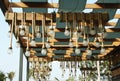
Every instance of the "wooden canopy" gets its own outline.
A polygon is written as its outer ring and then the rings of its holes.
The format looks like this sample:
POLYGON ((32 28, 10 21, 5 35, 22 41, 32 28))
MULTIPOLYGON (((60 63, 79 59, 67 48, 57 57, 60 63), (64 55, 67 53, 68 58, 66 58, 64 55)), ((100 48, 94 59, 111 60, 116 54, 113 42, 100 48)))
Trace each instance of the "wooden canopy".
MULTIPOLYGON (((70 37, 66 37, 63 35, 65 28, 65 15, 63 12, 63 16, 61 18, 61 14, 62 13, 55 13, 56 21, 52 23, 55 28, 54 27, 55 34, 54 38, 53 38, 49 41, 51 45, 51 48, 47 49, 48 53, 45 56, 40 53, 43 44, 42 39, 35 39, 37 42, 36 46, 30 46, 30 49, 31 55, 29 58, 30 61, 34 59, 38 60, 42 58, 44 58, 48 60, 76 60, 74 59, 81 60, 92 59, 96 60, 106 59, 106 57, 105 56, 111 52, 115 47, 119 46, 120 42, 120 32, 119 34, 120 29, 119 24, 119 19, 118 22, 109 22, 110 19, 118 19, 120 18, 120 14, 118 13, 116 14, 112 12, 107 12, 108 9, 113 10, 119 9, 120 8, 120 4, 119 3, 111 2, 102 2, 104 3, 97 1, 99 2, 97 2, 93 4, 86 3, 86 5, 84 5, 85 9, 93 9, 93 12, 91 13, 102 13, 103 21, 107 33, 107 37, 103 39, 104 42, 104 46, 106 50, 106 53, 104 54, 100 54, 100 49, 102 48, 97 48, 94 46, 93 45, 93 41, 95 37, 96 36, 90 36, 90 46, 93 51, 93 54, 91 55, 95 55, 95 56, 91 58, 87 58, 86 55, 85 51, 87 47, 82 45, 82 36, 78 41, 78 46, 81 50, 83 53, 79 55, 75 55, 74 51, 76 46, 75 41, 74 43, 74 47, 72 48, 71 49, 68 45, 70 37), (107 11, 105 12, 104 13, 104 8, 107 11), (59 20, 62 18, 61 21, 59 20)), ((2 0, 4 1, 0 1, 0 6, 2 10, 2 11, 6 18, 6 20, 9 24, 12 22, 14 15, 14 10, 12 10, 12 8, 21 8, 26 9, 33 8, 31 9, 47 8, 45 9, 55 8, 59 9, 61 4, 60 3, 61 0, 57 3, 43 2, 32 1, 10 2, 7 0, 2 0), (8 10, 11 5, 11 11, 12 12, 9 12, 5 15, 5 14, 8 10)), ((36 18, 35 16, 36 25, 41 26, 42 22, 42 16, 45 15, 45 20, 46 26, 50 26, 51 22, 52 21, 50 20, 55 18, 51 18, 52 13, 47 13, 49 12, 43 13, 42 12, 40 13, 36 12, 36 18)), ((25 20, 28 25, 31 26, 32 18, 32 14, 31 12, 27 12, 26 13, 24 9, 25 15, 25 20)), ((27 41, 25 37, 27 37, 26 35, 20 37, 20 43, 25 52, 27 45, 27 41)), ((82 21, 77 17, 82 17, 79 15, 83 12, 69 12, 69 11, 66 13, 73 13, 69 15, 68 23, 72 18, 72 14, 75 13, 79 14, 76 16, 78 19, 78 21, 82 21)), ((21 17, 22 13, 15 13, 17 14, 16 19, 16 23, 18 26, 21 22, 21 17)), ((32 38, 32 31, 30 30, 29 36, 32 38)), ((16 38, 16 32, 14 29, 14 34, 16 38)), ((94 15, 94 19, 98 16, 94 15)), ((88 16, 86 16, 86 19, 90 17, 88 16)), ((85 13, 88 15, 89 15, 89 13, 85 13)), ((30 29, 32 29, 31 27, 30 29)), ((64 9, 63 11, 64 12, 64 9)))

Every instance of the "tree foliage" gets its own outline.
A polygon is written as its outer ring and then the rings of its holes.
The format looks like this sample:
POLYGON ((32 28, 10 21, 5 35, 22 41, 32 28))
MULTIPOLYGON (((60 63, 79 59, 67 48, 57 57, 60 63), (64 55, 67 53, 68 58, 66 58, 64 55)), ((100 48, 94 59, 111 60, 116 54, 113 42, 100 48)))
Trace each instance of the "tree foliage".
POLYGON ((0 72, 0 81, 6 81, 6 76, 5 75, 1 70, 0 72))
POLYGON ((9 77, 10 81, 12 81, 15 75, 15 73, 13 72, 9 72, 8 75, 8 79, 9 77))

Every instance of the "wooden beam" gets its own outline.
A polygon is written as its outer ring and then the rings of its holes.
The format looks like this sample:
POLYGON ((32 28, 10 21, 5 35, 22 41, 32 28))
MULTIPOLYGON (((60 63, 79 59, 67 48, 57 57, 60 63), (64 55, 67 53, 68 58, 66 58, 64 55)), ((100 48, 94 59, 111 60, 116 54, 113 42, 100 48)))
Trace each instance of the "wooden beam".
POLYGON ((107 31, 105 32, 120 32, 120 28, 109 28, 105 30, 107 31))
POLYGON ((114 77, 118 75, 120 75, 120 68, 118 68, 112 71, 112 77, 114 77))
POLYGON ((96 71, 98 69, 96 67, 94 68, 83 67, 79 69, 85 71, 91 70, 89 71, 96 71))
POLYGON ((85 8, 90 9, 104 9, 102 8, 106 9, 104 8, 112 9, 116 9, 120 8, 120 4, 118 3, 96 3, 94 4, 86 4, 85 8))
MULTIPOLYGON (((69 45, 52 45, 51 48, 55 48, 55 50, 61 49, 62 50, 66 50, 66 49, 70 48, 69 45)), ((113 44, 109 45, 104 45, 105 48, 113 48, 119 45, 117 44, 120 43, 120 42, 114 42, 113 44)), ((30 46, 30 48, 41 48, 43 44, 39 43, 38 42, 36 46, 30 46)), ((87 46, 83 46, 82 42, 81 44, 80 42, 78 47, 81 48, 87 48, 87 46)), ((89 44, 92 45, 89 47, 99 49, 101 48, 96 48, 93 44, 89 44)), ((26 43, 22 43, 24 44, 23 48, 26 48, 26 46, 27 48, 26 43)), ((77 46, 74 44, 73 48, 75 48, 77 46)))
POLYGON ((98 53, 98 58, 100 58, 106 56, 109 52, 113 50, 115 48, 105 48, 105 53, 101 54, 102 53, 98 53))
POLYGON ((107 48, 104 54, 99 54, 98 56, 99 58, 102 57, 106 56, 108 54, 113 50, 115 49, 113 48, 107 48))
MULTIPOLYGON (((120 28, 108 28, 107 27, 106 32, 120 32, 120 28)), ((65 28, 55 28, 54 31, 57 32, 64 32, 65 30, 65 28)), ((114 22, 109 22, 109 23, 110 24, 114 23, 116 24, 111 25, 114 26, 117 24, 114 22)), ((105 25, 108 25, 108 22, 107 24, 105 25)), ((69 28, 68 29, 69 31, 69 28)))
POLYGON ((115 14, 114 18, 120 18, 120 14, 115 14))
MULTIPOLYGON (((56 39, 51 39, 50 42, 53 42, 51 41, 56 42, 69 42, 70 39, 68 38, 54 38, 56 39)), ((104 42, 120 42, 120 38, 104 38, 104 40, 103 38, 104 42)), ((76 41, 73 41, 73 43, 76 43, 76 41)), ((79 42, 77 42, 80 43, 81 45, 82 41, 81 43, 79 42)), ((92 37, 91 36, 91 38, 92 38, 92 37)))
POLYGON ((3 13, 5 16, 5 12, 8 10, 9 2, 8 0, 0 0, 0 6, 3 13))
POLYGON ((117 46, 119 46, 120 45, 120 41, 119 43, 117 42, 113 42, 112 45, 117 46))
MULTIPOLYGON (((12 7, 16 8, 14 7, 19 8, 58 8, 59 6, 59 4, 57 3, 48 3, 44 2, 46 3, 42 2, 13 2, 11 3, 12 7)), ((87 9, 98 9, 109 8, 116 9, 120 8, 120 4, 118 3, 101 3, 97 4, 99 3, 95 3, 93 4, 86 4, 85 7, 87 9), (111 5, 112 5, 112 6, 111 7, 111 5)))
MULTIPOLYGON (((40 23, 42 20, 42 13, 36 13, 36 18, 35 16, 36 22, 37 25, 41 25, 41 23, 40 23)), ((25 16, 26 20, 25 18, 26 22, 31 23, 32 19, 32 13, 26 13, 25 16)), ((8 23, 12 21, 14 14, 15 13, 7 13, 6 18, 7 16, 6 20, 8 23)), ((47 13, 49 14, 45 14, 46 18, 46 24, 48 25, 50 23, 51 17, 51 13, 47 13)), ((108 22, 104 25, 107 26, 116 26, 117 23, 115 22, 108 22)), ((21 21, 21 17, 22 13, 17 13, 17 18, 16 18, 18 23, 22 22, 21 21)), ((55 14, 58 15, 58 13, 55 14)), ((56 28, 55 31, 57 31, 56 28)), ((55 23, 54 25, 56 25, 55 23)), ((118 14, 117 13, 117 15, 118 15, 118 14)), ((59 29, 59 28, 58 27, 58 29, 59 29)))
MULTIPOLYGON (((82 16, 84 15, 85 22, 88 23, 91 21, 91 13, 75 13, 77 14, 73 13, 67 13, 68 19, 67 17, 68 22, 72 22, 70 21, 76 20, 77 22, 81 22, 83 20, 82 16), (75 17, 73 20, 73 16, 75 16, 75 17)), ((101 13, 100 12, 101 16, 102 21, 101 21, 104 26, 109 20, 109 14, 104 12, 105 13, 101 13)), ((99 13, 94 13, 92 14, 93 18, 92 16, 93 22, 98 22, 99 21, 98 16, 99 13)), ((60 13, 60 21, 62 22, 66 22, 66 14, 64 13, 60 13)), ((98 23, 94 23, 94 25, 98 26, 98 23)))
POLYGON ((52 3, 42 2, 12 2, 11 5, 12 7, 17 8, 58 8, 60 6, 56 3, 52 3))
MULTIPOLYGON (((110 47, 108 48, 114 48, 114 47, 119 45, 120 41, 120 38, 104 38, 104 42, 113 42, 113 44, 109 45, 105 45, 106 48, 110 47)), ((69 42, 69 38, 63 38, 65 39, 61 38, 63 39, 55 38, 57 39, 51 39, 50 42, 55 42, 53 43, 58 42, 69 42)), ((59 47, 62 48, 69 48, 69 45, 55 45, 51 43, 50 43, 53 48, 59 47)), ((36 42, 36 46, 30 46, 29 44, 30 48, 33 48, 42 47, 43 43, 41 42, 36 42)), ((21 37, 21 41, 23 45, 23 47, 26 47, 27 41, 26 39, 22 39, 21 37)), ((82 48, 86 48, 86 47, 85 45, 84 47, 82 42, 78 42, 78 46, 82 48)), ((94 46, 94 42, 89 43, 92 44, 89 46, 93 46, 91 47, 96 48, 94 46)), ((76 42, 74 40, 73 44, 75 48, 76 45, 76 42)))
MULTIPOLYGON (((54 38, 56 39, 51 39, 50 42, 69 42, 70 39, 68 38, 54 38)), ((104 40, 103 38, 104 42, 117 42, 115 43, 120 42, 120 38, 104 38, 104 40)), ((80 44, 82 44, 82 42, 80 41, 77 42, 80 44)), ((77 43, 75 42, 77 41, 73 41, 73 44, 77 43)), ((37 42, 40 44, 42 44, 42 41, 41 43, 37 42)), ((24 41, 23 40, 23 42, 24 42, 24 41)))
POLYGON ((10 4, 9 0, 2 0, 4 3, 7 9, 8 9, 8 8, 10 4))
MULTIPOLYGON (((6 15, 6 20, 7 22, 11 22, 12 21, 14 17, 14 13, 10 12, 9 11, 6 15)), ((43 13, 35 13, 35 19, 36 23, 39 22, 39 24, 42 20, 43 13)), ((25 18, 26 22, 27 22, 31 23, 32 21, 32 13, 25 13, 25 18)), ((22 20, 21 17, 22 19, 21 15, 24 13, 16 13, 17 17, 16 18, 16 22, 20 22, 22 20)), ((49 13, 47 14, 43 14, 45 15, 45 19, 46 21, 50 21, 51 19, 51 14, 49 13)))
POLYGON ((42 57, 32 56, 34 57, 29 57, 28 60, 30 62, 46 62, 51 61, 51 58, 45 57, 44 58, 42 57))
MULTIPOLYGON (((41 62, 45 61, 49 62, 47 61, 57 61, 55 60, 60 61, 76 61, 89 60, 96 60, 94 61, 99 60, 107 60, 105 59, 100 59, 102 58, 98 59, 97 58, 93 59, 81 58, 80 56, 76 57, 72 57, 68 55, 65 55, 64 58, 58 58, 44 57, 36 57, 38 56, 29 57, 29 62, 36 62, 39 61, 39 62, 43 61, 41 62)), ((52 55, 52 57, 53 57, 53 56, 52 55)))
MULTIPOLYGON (((114 17, 115 19, 119 19, 120 18, 120 14, 115 14, 114 17)), ((59 19, 60 15, 61 14, 56 14, 56 18, 57 16, 59 19)))
POLYGON ((116 26, 117 22, 108 22, 107 21, 106 26, 116 26))
MULTIPOLYGON (((75 52, 73 50, 73 48, 69 48, 70 47, 68 45, 64 46, 60 45, 55 45, 53 49, 53 46, 49 49, 48 50, 49 53, 46 55, 50 58, 54 57, 52 56, 56 54, 53 53, 53 50, 59 50, 58 48, 62 47, 62 49, 66 50, 66 52, 64 55, 64 60, 66 58, 70 58, 71 59, 72 58, 71 53, 75 52), (69 47, 67 49, 64 48, 67 47, 69 47), (56 49, 56 48, 57 48, 58 49, 56 49)), ((104 54, 98 54, 99 59, 100 58, 105 56, 114 49, 114 47, 112 48, 108 47, 107 49, 105 44, 104 46, 106 49, 106 53, 104 54)), ((81 59, 83 60, 87 60, 86 56, 86 52, 84 51, 83 50, 83 54, 81 59)), ((62 55, 64 54, 59 54, 62 55)), ((80 46, 80 48, 81 48, 81 47, 80 46)), ((100 48, 99 47, 99 49, 100 49, 100 48)), ((58 54, 58 56, 59 56, 59 55, 58 54)))

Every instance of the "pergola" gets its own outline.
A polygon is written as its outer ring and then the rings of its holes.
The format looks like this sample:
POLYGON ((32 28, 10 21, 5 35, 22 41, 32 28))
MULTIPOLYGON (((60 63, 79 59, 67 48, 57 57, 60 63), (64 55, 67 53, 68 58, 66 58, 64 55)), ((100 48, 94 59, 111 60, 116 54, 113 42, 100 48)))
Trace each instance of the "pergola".
POLYGON ((114 66, 116 67, 112 68, 113 74, 113 81, 118 81, 120 78, 119 76, 120 74, 115 71, 120 71, 115 68, 119 68, 119 64, 120 60, 115 58, 119 57, 120 33, 120 26, 119 28, 120 22, 120 14, 116 13, 117 9, 118 11, 120 7, 120 1, 118 0, 111 1, 107 0, 99 0, 95 3, 91 4, 87 3, 87 0, 77 0, 75 1, 71 0, 69 1, 65 0, 61 0, 57 3, 51 2, 51 3, 46 0, 21 0, 21 2, 10 2, 7 0, 4 0, 0 1, 0 6, 2 11, 5 16, 6 20, 11 26, 12 27, 10 27, 21 46, 20 61, 20 72, 19 81, 22 81, 22 73, 23 61, 23 57, 22 55, 26 53, 26 51, 30 50, 30 55, 25 55, 27 60, 27 69, 29 69, 29 62, 36 61, 52 61, 56 60, 61 61, 69 61, 96 60, 107 60, 111 62, 112 61, 114 66), (23 12, 22 13, 18 13, 13 11, 12 8, 22 8, 23 12), (83 10, 86 9, 94 9, 89 13, 84 13, 83 10), (42 37, 40 38, 36 38, 38 37, 34 35, 38 32, 41 33, 42 37), (26 28, 21 27, 21 28, 16 26, 23 25, 23 24, 28 26, 30 26, 26 28), (25 30, 25 34, 21 36, 20 34, 19 34, 21 30, 25 30), (65 36, 64 34, 66 30, 69 30, 69 35, 65 36), (35 40, 36 44, 37 45, 31 45, 30 42, 35 40), (48 12, 48 9, 52 9, 55 10, 51 13, 48 12), (113 19, 118 19, 117 23, 116 21, 112 22, 109 21, 113 19), (40 53, 42 49, 45 49, 45 54, 40 53), (46 47, 45 48, 46 43, 50 45, 51 46, 46 47), (96 47, 96 42, 100 46, 96 47), (77 52, 76 54, 76 49, 81 49, 77 52), (93 30, 93 34, 90 33, 91 30, 93 30), (84 42, 89 44, 85 45, 83 44, 84 42), (58 9, 58 13, 54 11, 58 9), (50 33, 48 33, 52 31, 54 31, 54 33, 50 33), (107 34, 106 38, 103 34, 107 34), (82 34, 79 37, 78 33, 82 34), (72 43, 72 46, 70 46, 70 43, 72 43), (114 77, 118 77, 116 78, 114 80, 114 77), (74 33, 77 31, 77 34, 74 33), (94 35, 94 31, 95 29, 95 33, 94 35), (104 50, 104 52, 102 51, 100 50, 104 50), (46 52, 47 49, 47 54, 46 52))

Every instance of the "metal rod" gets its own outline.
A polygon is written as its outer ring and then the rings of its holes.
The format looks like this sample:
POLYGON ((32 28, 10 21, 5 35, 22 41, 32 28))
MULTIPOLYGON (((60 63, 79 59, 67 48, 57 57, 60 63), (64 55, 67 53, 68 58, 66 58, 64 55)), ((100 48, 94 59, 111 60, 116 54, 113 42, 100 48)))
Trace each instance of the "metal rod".
POLYGON ((35 12, 32 12, 32 39, 34 39, 34 33, 35 29, 34 31, 35 23, 35 12))
POLYGON ((65 29, 68 29, 68 18, 67 13, 65 13, 66 25, 65 29))
POLYGON ((14 24, 15 16, 15 12, 12 20, 11 28, 11 32, 9 33, 11 33, 10 38, 11 36, 10 41, 10 47, 12 47, 12 43, 13 33, 14 24))
POLYGON ((44 32, 45 33, 44 29, 45 25, 45 17, 43 13, 42 24, 42 36, 43 48, 45 47, 45 40, 44 37, 45 39, 44 35, 45 36, 44 32))
POLYGON ((27 50, 29 50, 29 27, 27 27, 27 50))
POLYGON ((23 29, 24 21, 24 11, 21 15, 21 23, 23 29))

